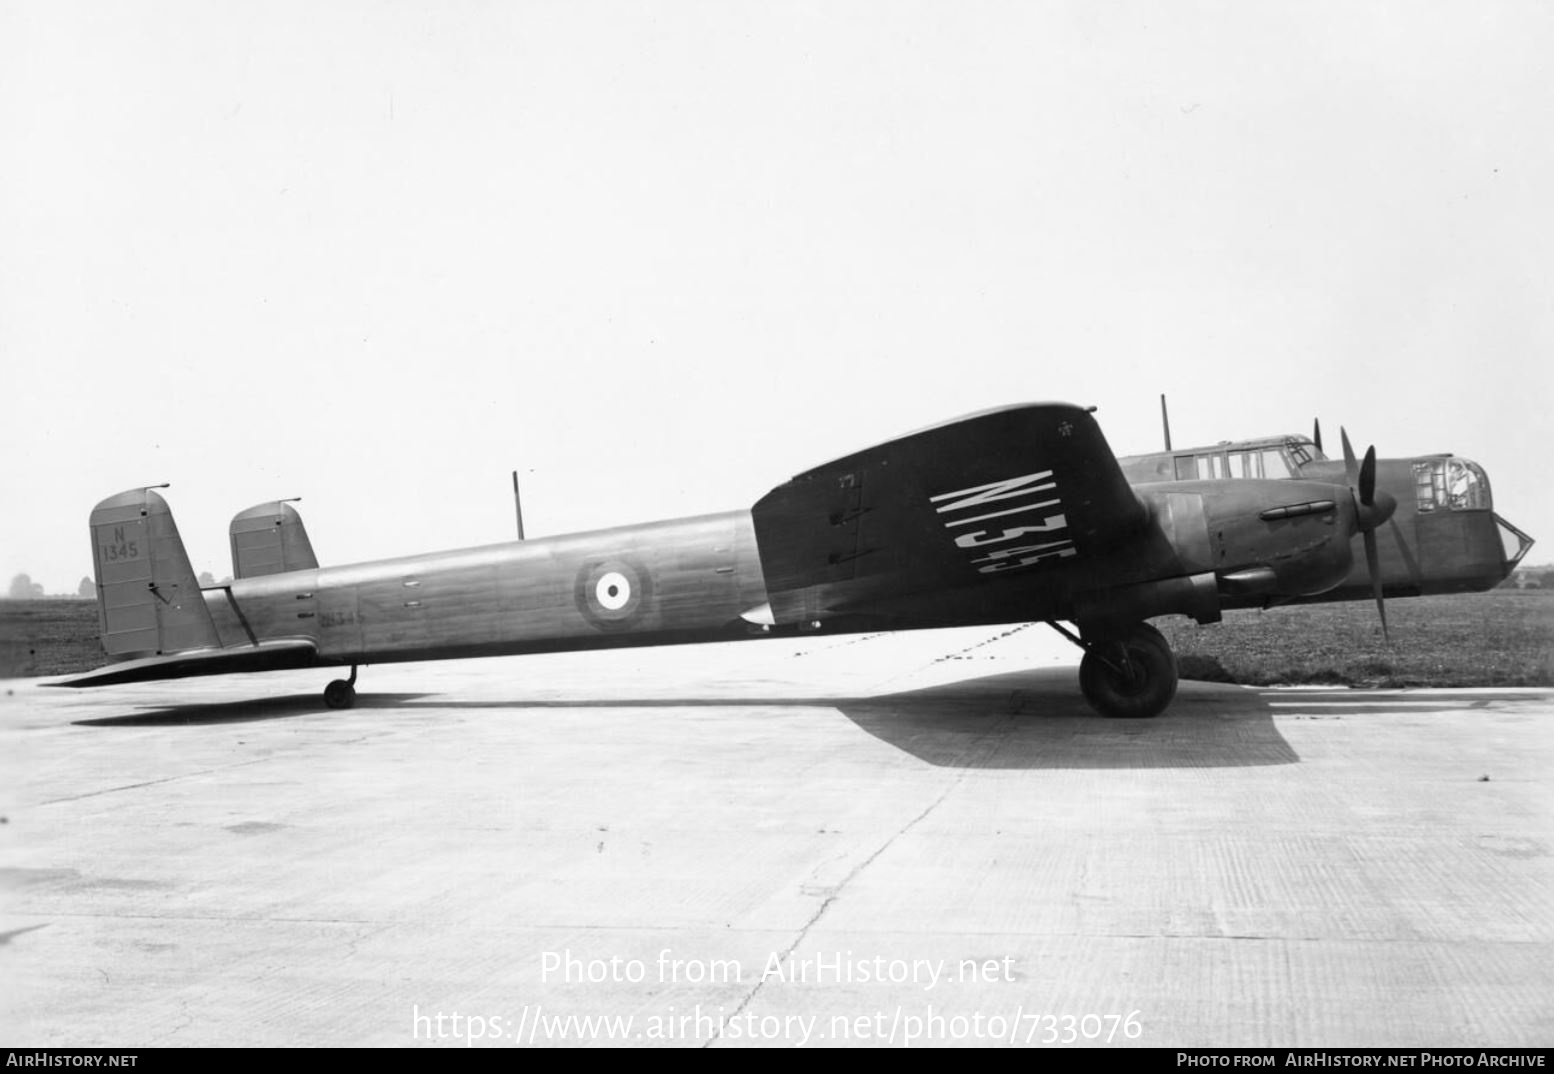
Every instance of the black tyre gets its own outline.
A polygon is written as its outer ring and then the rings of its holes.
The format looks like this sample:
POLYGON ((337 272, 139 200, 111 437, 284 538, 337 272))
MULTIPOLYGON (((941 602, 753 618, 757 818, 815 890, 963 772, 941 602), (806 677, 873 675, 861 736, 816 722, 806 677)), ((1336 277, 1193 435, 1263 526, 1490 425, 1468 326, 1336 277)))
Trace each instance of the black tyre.
POLYGON ((1087 651, 1080 664, 1080 685, 1085 699, 1100 714, 1107 717, 1138 718, 1154 717, 1166 709, 1174 697, 1178 682, 1177 664, 1169 645, 1159 631, 1141 622, 1121 636, 1096 643, 1101 653, 1087 651), (1124 665, 1125 652, 1127 674, 1117 670, 1124 665))
POLYGON ((334 680, 328 684, 324 692, 324 700, 327 707, 333 709, 349 709, 354 705, 355 697, 354 687, 348 682, 344 680, 334 680))

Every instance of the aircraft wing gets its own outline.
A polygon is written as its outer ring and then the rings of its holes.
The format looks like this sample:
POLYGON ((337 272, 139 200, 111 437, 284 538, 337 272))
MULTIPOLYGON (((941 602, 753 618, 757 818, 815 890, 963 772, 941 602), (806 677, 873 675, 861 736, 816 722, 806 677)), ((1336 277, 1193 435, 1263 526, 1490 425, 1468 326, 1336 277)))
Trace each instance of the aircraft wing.
POLYGON ((1068 404, 1042 402, 987 411, 906 435, 802 473, 756 502, 752 514, 773 621, 779 624, 803 623, 841 614, 869 614, 889 607, 924 606, 921 598, 950 589, 1008 586, 1012 579, 1028 579, 1074 569, 1089 557, 1137 532, 1147 517, 1089 410, 1068 404))
POLYGON ((207 648, 116 662, 72 678, 41 684, 56 687, 91 687, 133 682, 244 672, 251 672, 310 667, 316 666, 316 643, 307 639, 283 639, 260 642, 256 645, 228 648, 207 648))

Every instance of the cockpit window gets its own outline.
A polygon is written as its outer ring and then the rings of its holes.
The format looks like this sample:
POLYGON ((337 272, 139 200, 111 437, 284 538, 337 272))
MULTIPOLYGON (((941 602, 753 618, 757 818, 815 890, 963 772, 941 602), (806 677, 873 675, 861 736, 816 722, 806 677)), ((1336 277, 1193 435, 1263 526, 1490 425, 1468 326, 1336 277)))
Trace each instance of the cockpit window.
POLYGON ((1285 443, 1290 458, 1297 467, 1302 467, 1312 461, 1322 461, 1326 459, 1325 455, 1311 440, 1301 437, 1288 438, 1285 443))
POLYGON ((1232 451, 1228 453, 1228 476, 1232 478, 1267 478, 1278 479, 1292 476, 1290 468, 1281 450, 1277 448, 1263 448, 1240 451, 1232 451))
POLYGON ((1427 512, 1441 509, 1458 510, 1482 510, 1491 508, 1491 496, 1487 478, 1481 467, 1467 460, 1452 458, 1439 458, 1415 462, 1413 466, 1419 512, 1427 512))
POLYGON ((1193 454, 1177 454, 1171 459, 1175 480, 1272 479, 1286 479, 1298 476, 1302 466, 1309 462, 1324 460, 1326 456, 1308 439, 1292 436, 1237 443, 1223 442, 1216 448, 1208 448, 1193 454))
POLYGON ((1276 449, 1265 449, 1261 452, 1263 476, 1267 478, 1287 478, 1293 475, 1282 452, 1276 449))

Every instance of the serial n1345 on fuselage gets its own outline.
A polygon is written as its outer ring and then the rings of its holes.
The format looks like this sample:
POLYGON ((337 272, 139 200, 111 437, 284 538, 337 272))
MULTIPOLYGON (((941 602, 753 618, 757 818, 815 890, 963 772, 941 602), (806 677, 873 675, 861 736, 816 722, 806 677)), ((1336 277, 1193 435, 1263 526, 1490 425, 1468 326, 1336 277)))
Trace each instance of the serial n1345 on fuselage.
POLYGON ((298 513, 284 501, 259 505, 237 515, 230 527, 234 580, 200 588, 164 498, 147 488, 104 499, 89 518, 106 666, 55 685, 78 687, 218 673, 331 666, 352 668, 324 691, 330 708, 351 705, 358 664, 730 640, 807 632, 836 633, 1047 621, 1081 647, 1080 686, 1091 706, 1109 716, 1153 717, 1170 703, 1177 684, 1176 660, 1150 618, 1178 613, 1209 624, 1228 608, 1359 598, 1383 599, 1493 588, 1525 554, 1532 541, 1494 513, 1487 477, 1479 465, 1448 455, 1357 461, 1344 436, 1345 460, 1327 460, 1314 440, 1291 436, 1117 459, 1110 450, 1089 408, 1048 403, 1012 406, 964 417, 886 442, 804 472, 774 489, 748 510, 334 567, 319 567, 298 513), (1508 556, 1502 530, 1520 543, 1508 556))

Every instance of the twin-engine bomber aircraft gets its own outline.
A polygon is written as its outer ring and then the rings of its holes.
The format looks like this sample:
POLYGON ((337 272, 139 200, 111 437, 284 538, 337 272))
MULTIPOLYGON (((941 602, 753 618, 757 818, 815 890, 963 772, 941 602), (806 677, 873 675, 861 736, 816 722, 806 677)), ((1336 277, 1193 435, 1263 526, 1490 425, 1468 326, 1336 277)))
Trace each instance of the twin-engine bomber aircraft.
POLYGON ((1385 627, 1384 598, 1492 588, 1523 558, 1532 541, 1494 513, 1484 470, 1450 454, 1377 461, 1373 447, 1358 464, 1345 436, 1343 462, 1328 461, 1312 439, 1283 437, 1121 459, 1113 456, 1089 408, 1047 403, 996 408, 910 434, 804 472, 741 511, 336 567, 319 568, 300 517, 287 503, 267 503, 242 512, 230 524, 234 581, 200 589, 164 498, 147 488, 103 500, 90 518, 106 667, 52 685, 80 687, 233 672, 349 665, 351 677, 330 682, 323 699, 331 709, 352 706, 358 664, 715 641, 803 633, 850 633, 1046 621, 1081 648, 1080 687, 1090 706, 1107 716, 1151 717, 1166 709, 1177 689, 1177 664, 1165 639, 1145 620, 1174 613, 1214 623, 1226 608, 1374 597, 1385 627), (1508 559, 1500 527, 1519 539, 1519 551, 1508 559))

